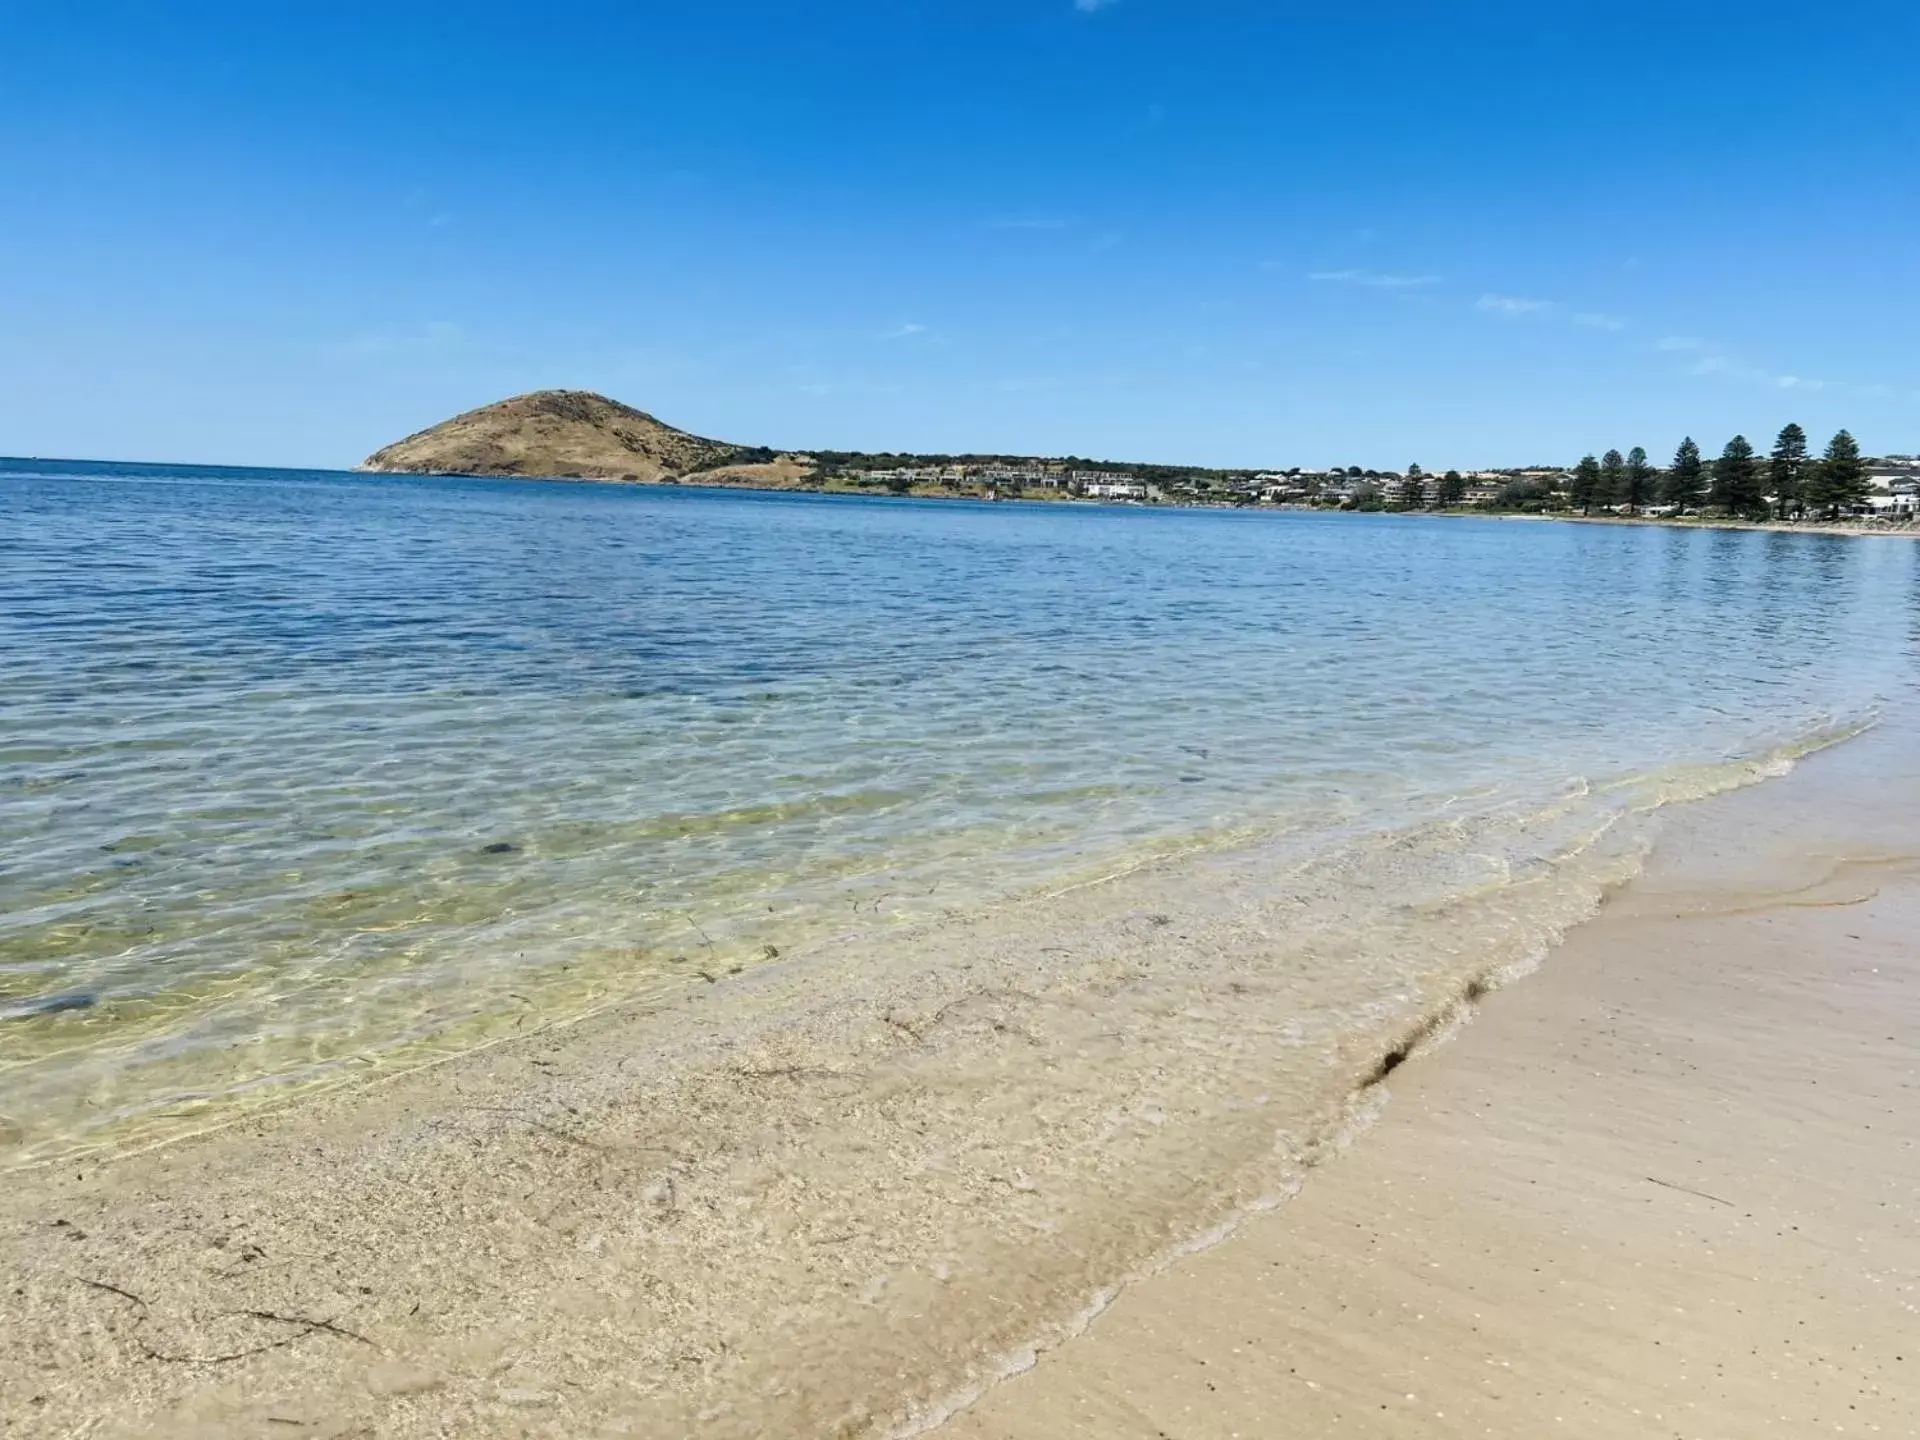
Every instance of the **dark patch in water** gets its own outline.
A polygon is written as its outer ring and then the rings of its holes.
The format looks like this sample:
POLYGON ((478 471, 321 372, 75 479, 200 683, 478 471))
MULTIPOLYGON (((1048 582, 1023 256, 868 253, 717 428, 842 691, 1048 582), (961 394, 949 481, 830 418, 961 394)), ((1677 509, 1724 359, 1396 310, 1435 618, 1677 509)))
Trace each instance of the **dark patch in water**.
POLYGON ((517 853, 519 847, 508 842, 496 842, 483 847, 482 853, 490 855, 499 855, 517 853))
POLYGON ((98 1003, 99 997, 95 992, 79 991, 33 998, 0 1012, 0 1020, 19 1020, 66 1012, 90 1009, 98 1003))

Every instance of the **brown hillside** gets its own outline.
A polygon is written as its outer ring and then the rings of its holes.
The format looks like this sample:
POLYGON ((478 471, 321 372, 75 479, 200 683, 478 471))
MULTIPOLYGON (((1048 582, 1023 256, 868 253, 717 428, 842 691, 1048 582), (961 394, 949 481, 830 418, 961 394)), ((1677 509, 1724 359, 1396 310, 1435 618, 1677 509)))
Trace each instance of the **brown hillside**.
POLYGON ((391 472, 599 478, 609 480, 654 481, 721 469, 752 454, 736 446, 680 431, 641 411, 588 391, 546 390, 517 396, 468 412, 381 449, 362 463, 365 470, 391 472))

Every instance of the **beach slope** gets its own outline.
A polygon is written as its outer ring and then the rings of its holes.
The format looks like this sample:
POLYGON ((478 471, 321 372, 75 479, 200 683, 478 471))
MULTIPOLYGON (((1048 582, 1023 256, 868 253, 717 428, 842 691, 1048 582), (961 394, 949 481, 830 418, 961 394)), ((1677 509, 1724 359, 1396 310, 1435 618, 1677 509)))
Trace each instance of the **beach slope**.
POLYGON ((0 1415, 10 1435, 910 1435, 941 1428, 962 1437, 1443 1435, 1740 1436, 1913 1432, 1920 1417, 1915 1371, 1920 981, 1909 940, 1920 917, 1920 801, 1903 734, 1885 730, 1816 756, 1788 777, 1674 812, 1650 866, 1526 978, 1464 1002, 1478 1015, 1447 1045, 1421 1017, 1458 1016, 1458 962, 1538 955, 1536 905, 1458 908, 1341 951, 1337 911, 1317 949, 1298 950, 1306 869, 1279 887, 1266 851, 1214 856, 906 932, 885 932, 587 1019, 143 1153, 44 1165, 13 1175, 0 1214, 10 1281, 0 1312, 0 1415), (1366 962, 1417 942, 1448 949, 1420 985, 1366 962))
POLYGON ((1920 1434, 1920 965, 1914 791, 1885 736, 1815 758, 1787 780, 1713 802, 1679 818, 1649 870, 1530 978, 1492 996, 1461 1037, 1397 1070, 1382 1120, 1283 1209, 1128 1290, 1088 1332, 993 1391, 949 1428, 965 1440, 1381 1436, 1779 1437, 1920 1434))

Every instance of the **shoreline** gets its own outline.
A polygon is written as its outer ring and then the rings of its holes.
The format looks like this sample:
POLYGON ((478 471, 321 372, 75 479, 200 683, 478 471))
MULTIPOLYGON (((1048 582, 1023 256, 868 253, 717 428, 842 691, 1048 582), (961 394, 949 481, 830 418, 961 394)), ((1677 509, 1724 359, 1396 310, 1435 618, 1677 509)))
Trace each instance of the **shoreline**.
POLYGON ((1491 994, 1465 1027, 1391 1076, 1380 1119, 1277 1212, 1254 1217, 1215 1247, 1172 1263, 1118 1298, 1092 1327, 966 1407, 941 1433, 963 1440, 1279 1437, 1569 1434, 1598 1437, 1913 1433, 1920 1428, 1920 1362, 1909 1339, 1920 1295, 1920 1156, 1908 1128, 1920 1091, 1920 970, 1907 941, 1920 917, 1920 782, 1883 767, 1899 757, 1884 736, 1818 754, 1785 780, 1711 801, 1680 817, 1649 866, 1521 985, 1491 994))
POLYGON ((546 476, 399 470, 356 466, 347 474, 595 484, 627 488, 684 489, 882 499, 1090 506, 1099 508, 1220 512, 1397 515, 1431 518, 1536 521, 1643 526, 1687 530, 1716 530, 1920 538, 1920 521, 1884 526, 1838 521, 1754 521, 1732 518, 1588 515, 1463 508, 1399 511, 1383 508, 1369 511, 1296 503, 1255 504, 1118 501, 1056 493, 1051 495, 958 493, 935 489, 919 489, 898 493, 851 486, 844 487, 723 481, 698 477, 629 480, 602 476, 546 476))
MULTIPOLYGON (((155 1434, 250 1434, 278 1416, 327 1433, 474 1434, 568 1433, 620 1419, 661 1434, 897 1434, 924 1427, 925 1403, 990 1355, 1075 1323, 1058 1308, 1063 1264, 1108 1278, 1190 1236, 1194 1225, 1262 1203, 1321 1144, 1314 1115, 1334 1122, 1415 1018, 1452 1001, 1434 986, 1384 992, 1364 975, 1312 988, 1334 1047, 1254 1086, 1180 1058, 1251 991, 1245 894, 1271 890, 1263 857, 1207 857, 1198 903, 1182 903, 1197 870, 1170 865, 1115 898, 1103 884, 1046 899, 1046 918, 929 927, 909 953, 829 952, 749 972, 682 1003, 618 1009, 359 1091, 329 1095, 143 1154, 22 1171, 0 1208, 0 1242, 26 1284, 0 1304, 0 1413, 49 1436, 100 1417, 155 1434), (1090 1052, 1094 1067, 1066 1090, 1033 1081, 1069 1054, 1090 1052), (1299 1154, 1272 1155, 1275 1114, 1307 1120, 1299 1154), (1180 1115, 1190 1074, 1220 1101, 1180 1115), (1037 1268, 1028 1245, 1042 1236, 1057 1253, 1037 1268), (926 1372, 929 1383, 898 1394, 896 1376, 926 1372), (1139 1072, 1117 1092, 1089 1077, 1139 1072), (1116 1135, 1113 1104, 1134 1112, 1116 1135)), ((1234 1046, 1273 1044, 1259 1023, 1234 1046)))
POLYGON ((1470 518, 1663 528, 1677 530, 1754 531, 1760 532, 1861 537, 1920 538, 1920 523, 1879 526, 1841 522, 1757 521, 1721 518, 1579 515, 1460 510, 1431 513, 1452 518, 1470 518))
POLYGON ((1540 876, 1574 870, 1572 888, 1492 896, 1448 912, 1443 928, 1382 931, 1375 951, 1435 948, 1416 982, 1371 971, 1338 909, 1318 942, 1287 959, 1305 895, 1379 882, 1348 864, 1289 872, 1279 891, 1268 852, 1204 857, 981 919, 924 926, 913 941, 803 955, 663 1005, 622 1007, 362 1090, 331 1095, 146 1154, 24 1172, 0 1208, 0 1234, 26 1284, 0 1307, 0 1414, 20 1415, 23 1433, 67 1434, 80 1419, 107 1419, 149 1434, 250 1434, 277 1416, 322 1433, 570 1434, 619 1419, 653 1433, 907 1435, 936 1427, 948 1408, 937 1397, 992 1392, 1013 1354, 1059 1347, 1106 1302, 1076 1286, 1121 1284, 1308 1189, 1412 1053, 1481 997, 1497 969, 1526 970, 1638 863, 1626 834, 1617 848, 1583 849, 1540 876))
MULTIPOLYGON (((1760 521, 1720 518, 1584 515, 1456 508, 1401 512, 1384 509, 1365 511, 1295 503, 1259 504, 1113 501, 1062 494, 998 496, 927 489, 898 493, 851 486, 841 487, 702 479, 633 479, 584 475, 556 476, 416 470, 360 465, 337 470, 318 470, 311 473, 350 476, 583 484, 636 489, 685 489, 764 494, 909 500, 925 499, 978 504, 1006 503, 1136 510, 1189 510, 1213 512, 1410 515, 1431 518, 1625 525, 1688 530, 1719 530, 1865 537, 1920 538, 1920 519, 1899 525, 1877 525, 1852 522, 1760 521)), ((0 457, 52 464, 138 465, 146 462, 57 459, 49 457, 0 457)), ((230 470, 273 470, 262 466, 212 466, 230 470)), ((163 468, 194 468, 177 462, 151 462, 163 468)))

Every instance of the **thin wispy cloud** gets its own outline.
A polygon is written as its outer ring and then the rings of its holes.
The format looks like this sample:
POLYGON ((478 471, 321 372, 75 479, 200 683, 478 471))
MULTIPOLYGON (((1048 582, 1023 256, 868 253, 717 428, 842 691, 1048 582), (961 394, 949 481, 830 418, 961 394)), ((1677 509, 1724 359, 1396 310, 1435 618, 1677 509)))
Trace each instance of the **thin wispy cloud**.
POLYGON ((1557 320, 1582 329, 1612 333, 1628 329, 1631 323, 1625 318, 1604 312, 1587 310, 1573 311, 1559 301, 1489 292, 1482 294, 1473 306, 1476 310, 1510 319, 1539 318, 1557 320))
POLYGON ((1772 371, 1747 364, 1727 355, 1715 353, 1702 356, 1691 365, 1688 373, 1698 376, 1715 376, 1778 390, 1794 390, 1815 393, 1836 387, 1835 382, 1772 371))
POLYGON ((1119 0, 1074 0, 1074 10, 1084 14, 1093 14, 1112 7, 1119 0))
POLYGON ((1376 288, 1408 288, 1428 286, 1439 283, 1440 276, 1428 274, 1387 273, 1356 269, 1310 271, 1306 278, 1318 283, 1346 284, 1376 288))
POLYGON ((1488 293, 1481 296, 1474 307, 1480 310, 1511 317, 1520 317, 1548 313, 1558 308, 1555 302, 1532 298, 1488 293))
POLYGON ((1790 373, 1774 371, 1747 363, 1717 343, 1699 337, 1668 335, 1655 340, 1653 347, 1655 352, 1691 358, 1683 372, 1691 376, 1719 378, 1773 389, 1815 393, 1827 390, 1854 390, 1865 395, 1883 387, 1861 387, 1790 373))
POLYGON ((883 333, 879 338, 890 341, 905 339, 928 333, 927 325, 914 322, 905 322, 883 333))

